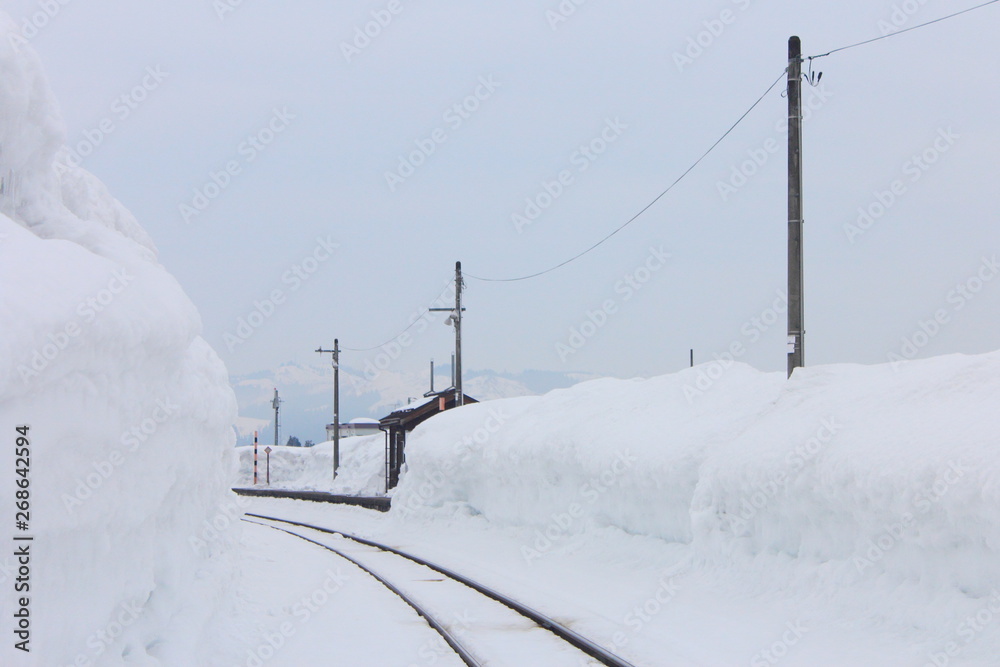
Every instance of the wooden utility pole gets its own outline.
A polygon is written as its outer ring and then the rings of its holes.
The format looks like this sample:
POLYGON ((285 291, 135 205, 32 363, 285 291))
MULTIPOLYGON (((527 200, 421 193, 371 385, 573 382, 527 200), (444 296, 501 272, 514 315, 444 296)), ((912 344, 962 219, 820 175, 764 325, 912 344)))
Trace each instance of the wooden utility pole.
POLYGON ((339 466, 339 440, 340 436, 339 429, 340 424, 339 411, 339 339, 335 339, 335 344, 333 350, 324 350, 320 348, 315 351, 318 353, 331 353, 334 375, 334 405, 333 409, 334 413, 333 456, 333 479, 335 482, 339 466))
POLYGON ((802 180, 801 138, 802 120, 801 93, 801 66, 802 62, 800 37, 792 36, 788 44, 789 57, 787 87, 788 110, 788 305, 787 371, 789 378, 795 369, 804 365, 803 251, 802 180))

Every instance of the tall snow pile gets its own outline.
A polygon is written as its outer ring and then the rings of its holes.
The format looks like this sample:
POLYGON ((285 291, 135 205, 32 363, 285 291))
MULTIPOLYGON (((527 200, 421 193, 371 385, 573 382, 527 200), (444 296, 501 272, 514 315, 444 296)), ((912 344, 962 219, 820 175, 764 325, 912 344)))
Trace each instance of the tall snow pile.
POLYGON ((976 356, 953 355, 926 360, 874 366, 840 365, 798 369, 791 379, 720 361, 651 380, 598 380, 542 396, 487 402, 444 413, 417 428, 407 442, 407 468, 393 501, 393 514, 405 516, 476 515, 498 525, 528 527, 534 537, 520 548, 528 563, 568 548, 585 535, 646 534, 682 546, 691 564, 716 572, 741 572, 737 579, 760 590, 844 598, 843 594, 889 596, 911 617, 896 629, 907 633, 919 626, 944 628, 1000 600, 1000 352, 976 356))
POLYGON ((0 431, 5 543, 0 561, 4 626, 2 665, 213 665, 213 652, 225 629, 220 623, 229 594, 228 543, 205 526, 228 522, 224 492, 233 471, 231 453, 236 406, 223 364, 200 336, 200 317, 175 280, 158 264, 155 247, 130 213, 90 173, 60 163, 65 131, 36 56, 23 41, 13 20, 0 12, 0 355, 0 431), (15 469, 16 427, 30 426, 30 520, 25 530, 15 530, 14 482, 25 477, 15 469), (30 588, 15 595, 12 579, 21 575, 9 535, 34 536, 30 546, 30 588), (30 654, 14 649, 10 626, 23 596, 30 601, 30 654))

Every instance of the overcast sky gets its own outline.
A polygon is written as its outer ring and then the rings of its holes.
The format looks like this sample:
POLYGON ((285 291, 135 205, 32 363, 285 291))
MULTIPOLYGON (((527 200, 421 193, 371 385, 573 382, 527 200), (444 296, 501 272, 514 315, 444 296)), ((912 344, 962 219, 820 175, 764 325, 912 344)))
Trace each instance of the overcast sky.
MULTIPOLYGON (((978 2, 842 1, 587 2, 510 0, 500 3, 381 1, 376 2, 177 0, 170 2, 5 0, 3 8, 28 29, 65 116, 68 142, 153 236, 163 264, 177 277, 203 315, 204 333, 234 374, 269 368, 287 360, 318 361, 316 346, 368 347, 390 339, 447 287, 457 259, 477 277, 516 277, 549 268, 590 246, 643 208, 699 157, 781 74, 787 64, 787 38, 799 34, 809 56, 943 16, 978 2), (245 343, 231 345, 240 317, 260 324, 245 343), (266 302, 277 289, 281 297, 273 312, 266 302), (270 317, 249 317, 258 307, 270 317)), ((885 361, 913 340, 920 356, 999 349, 1000 274, 984 262, 1000 248, 996 178, 1000 4, 937 25, 815 60, 822 85, 803 89, 810 111, 805 130, 806 364, 885 361), (859 206, 876 214, 858 226, 859 206)), ((660 374, 687 366, 689 347, 702 362, 740 342, 743 360, 768 371, 785 368, 785 319, 768 312, 785 287, 786 239, 784 84, 780 83, 727 139, 674 190, 599 249, 551 274, 514 284, 467 280, 465 368, 579 370, 621 376, 660 374), (591 334, 577 351, 572 328, 591 334)), ((454 336, 438 319, 416 329, 392 367, 409 371, 449 357, 454 336)), ((344 364, 360 368, 377 353, 345 353, 344 364)))

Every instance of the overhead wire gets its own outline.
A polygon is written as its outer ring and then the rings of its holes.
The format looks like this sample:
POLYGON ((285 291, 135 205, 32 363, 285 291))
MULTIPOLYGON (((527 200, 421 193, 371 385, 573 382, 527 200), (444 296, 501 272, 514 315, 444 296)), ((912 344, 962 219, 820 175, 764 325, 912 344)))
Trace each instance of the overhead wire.
MULTIPOLYGON (((425 318, 430 312, 430 307, 422 309, 409 325, 408 325, 401 331, 386 340, 381 344, 365 348, 361 348, 341 347, 342 350, 362 353, 371 351, 382 348, 400 337, 411 329, 419 322, 425 318)), ((439 300, 442 296, 452 289, 452 285, 456 282, 452 279, 441 293, 436 297, 435 301, 439 300)))
POLYGON ((550 273, 583 257, 602 245, 634 222, 674 188, 710 154, 764 99, 785 75, 784 70, 742 115, 693 163, 664 190, 629 219, 604 237, 586 249, 571 257, 547 269, 523 276, 506 278, 493 278, 481 277, 468 273, 464 274, 473 279, 485 282, 514 282, 526 280, 550 273))
MULTIPOLYGON (((484 282, 518 282, 542 276, 561 268, 585 256, 605 243, 634 222, 677 186, 682 181, 723 141, 728 137, 765 98, 786 75, 786 68, 765 90, 711 146, 667 187, 634 215, 588 248, 557 264, 546 269, 522 276, 504 278, 484 277, 465 272, 465 277, 484 282)), ((833 49, 824 53, 805 57, 804 60, 811 61, 927 27, 998 3, 1000 0, 988 0, 988 1, 921 24, 902 29, 877 37, 833 49)), ((429 309, 425 308, 407 327, 381 344, 366 348, 357 348, 343 347, 344 350, 356 352, 368 352, 384 347, 410 330, 428 313, 429 309)), ((451 281, 446 291, 455 281, 451 281)))
MULTIPOLYGON (((630 225, 667 194, 704 160, 760 103, 786 73, 786 69, 749 108, 742 114, 738 120, 668 187, 628 220, 592 245, 568 259, 546 269, 526 275, 506 278, 489 278, 466 273, 469 278, 485 282, 516 282, 530 279, 550 273, 579 259, 596 249, 630 225)), ((917 25, 874 38, 837 48, 822 54, 807 57, 804 59, 810 61, 885 39, 930 26, 985 7, 1000 2, 1000 0, 990 0, 978 5, 917 25)))
POLYGON ((822 54, 807 57, 806 60, 813 60, 825 57, 836 53, 893 37, 951 19, 956 17, 985 7, 1000 2, 1000 0, 989 0, 989 1, 951 14, 946 16, 907 28, 888 33, 879 37, 873 38, 859 42, 850 45, 837 48, 822 54))

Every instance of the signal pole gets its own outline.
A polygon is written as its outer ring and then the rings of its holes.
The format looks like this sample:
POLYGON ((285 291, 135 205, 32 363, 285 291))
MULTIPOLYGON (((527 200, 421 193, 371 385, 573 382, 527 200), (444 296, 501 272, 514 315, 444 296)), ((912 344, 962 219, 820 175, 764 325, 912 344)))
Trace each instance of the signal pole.
POLYGON ((340 424, 339 415, 339 339, 335 339, 334 350, 324 350, 320 348, 315 351, 318 353, 331 353, 334 376, 334 406, 333 465, 333 479, 335 482, 339 465, 339 428, 340 424))
POLYGON ((795 368, 804 366, 803 242, 802 185, 801 133, 802 119, 801 94, 801 42, 799 37, 793 35, 788 42, 789 60, 787 86, 788 110, 788 289, 787 373, 790 378, 795 368))

